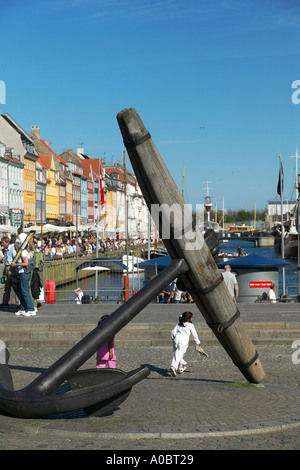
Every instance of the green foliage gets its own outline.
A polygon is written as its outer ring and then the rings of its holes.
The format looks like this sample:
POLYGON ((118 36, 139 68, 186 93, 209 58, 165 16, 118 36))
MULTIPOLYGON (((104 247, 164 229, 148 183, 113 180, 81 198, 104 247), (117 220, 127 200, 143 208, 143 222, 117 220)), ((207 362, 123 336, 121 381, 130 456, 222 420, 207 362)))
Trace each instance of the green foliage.
MULTIPOLYGON (((250 211, 247 211, 243 209, 235 210, 234 211, 229 209, 225 214, 225 218, 224 222, 227 223, 231 223, 244 222, 254 220, 254 210, 250 211)), ((265 210, 257 210, 256 213, 256 221, 265 221, 265 210)), ((215 221, 215 212, 213 209, 211 212, 210 220, 215 221)), ((220 221, 223 215, 221 211, 218 211, 218 222, 220 221)))

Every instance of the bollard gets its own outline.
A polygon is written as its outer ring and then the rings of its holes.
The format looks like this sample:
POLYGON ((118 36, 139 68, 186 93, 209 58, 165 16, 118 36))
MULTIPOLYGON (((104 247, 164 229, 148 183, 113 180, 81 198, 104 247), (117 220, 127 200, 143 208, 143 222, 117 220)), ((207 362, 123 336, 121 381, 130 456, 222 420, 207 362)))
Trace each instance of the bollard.
POLYGON ((56 298, 56 285, 54 281, 52 280, 45 280, 46 301, 47 304, 55 304, 56 298))

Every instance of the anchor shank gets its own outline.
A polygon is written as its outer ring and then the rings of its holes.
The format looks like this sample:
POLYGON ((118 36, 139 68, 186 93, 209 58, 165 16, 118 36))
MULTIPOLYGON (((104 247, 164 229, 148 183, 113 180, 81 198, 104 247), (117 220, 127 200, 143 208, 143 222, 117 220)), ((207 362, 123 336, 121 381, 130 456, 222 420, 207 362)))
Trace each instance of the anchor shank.
POLYGON ((182 276, 182 280, 187 290, 192 292, 193 298, 208 324, 227 324, 233 318, 237 318, 230 326, 222 331, 212 330, 234 362, 249 381, 256 383, 264 379, 265 375, 250 337, 241 320, 236 315, 236 306, 232 299, 209 249, 198 227, 192 230, 191 213, 176 185, 167 167, 161 157, 149 133, 135 109, 131 108, 118 112, 117 119, 130 160, 145 200, 171 258, 183 258, 189 267, 188 273, 182 276))

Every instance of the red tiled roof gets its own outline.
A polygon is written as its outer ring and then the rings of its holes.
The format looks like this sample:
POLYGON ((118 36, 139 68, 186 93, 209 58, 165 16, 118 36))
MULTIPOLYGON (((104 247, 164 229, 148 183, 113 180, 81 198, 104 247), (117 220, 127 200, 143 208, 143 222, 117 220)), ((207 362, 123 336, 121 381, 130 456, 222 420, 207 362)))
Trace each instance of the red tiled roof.
POLYGON ((38 152, 39 157, 38 160, 41 165, 45 168, 50 169, 51 167, 52 159, 52 155, 46 155, 39 153, 38 152))
POLYGON ((67 166, 66 161, 59 155, 54 151, 49 146, 44 140, 39 138, 35 136, 37 139, 38 140, 53 154, 63 165, 67 166))
MULTIPOLYGON (((120 169, 116 167, 112 167, 108 168, 105 168, 105 172, 110 175, 113 173, 117 173, 119 176, 119 181, 122 182, 124 181, 124 174, 123 170, 120 169)), ((135 180, 128 177, 128 174, 126 179, 128 183, 129 182, 130 182, 135 184, 135 180)))

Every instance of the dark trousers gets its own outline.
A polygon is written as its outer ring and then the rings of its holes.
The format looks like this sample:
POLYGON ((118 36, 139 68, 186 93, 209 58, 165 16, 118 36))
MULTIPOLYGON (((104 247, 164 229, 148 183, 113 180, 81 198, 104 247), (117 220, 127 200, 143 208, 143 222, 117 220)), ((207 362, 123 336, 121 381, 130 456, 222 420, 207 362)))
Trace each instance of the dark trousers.
POLYGON ((8 266, 3 273, 5 278, 4 290, 3 299, 2 303, 5 305, 9 304, 11 292, 12 287, 14 291, 18 299, 19 297, 19 292, 18 283, 13 282, 11 279, 11 274, 8 266))

